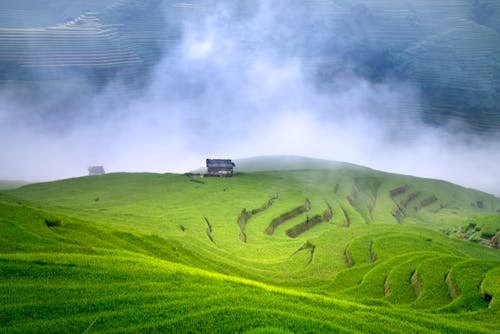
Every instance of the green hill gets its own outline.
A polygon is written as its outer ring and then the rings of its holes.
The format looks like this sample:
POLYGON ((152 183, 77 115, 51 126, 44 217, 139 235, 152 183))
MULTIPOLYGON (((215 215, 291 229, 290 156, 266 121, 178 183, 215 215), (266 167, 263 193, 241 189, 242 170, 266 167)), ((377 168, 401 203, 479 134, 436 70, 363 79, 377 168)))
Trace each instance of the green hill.
MULTIPOLYGON (((191 174, 135 174, 119 173, 28 185, 0 193, 0 318, 4 332, 159 332, 250 332, 254 333, 327 332, 491 332, 498 329, 500 257, 498 242, 500 200, 494 196, 441 181, 385 173, 350 165, 290 157, 284 160, 302 161, 309 169, 297 169, 239 172, 232 178, 201 178, 191 174), (470 232, 471 225, 480 234, 466 239, 460 231, 470 232)), ((284 164, 276 158, 247 160, 256 170, 284 164)))

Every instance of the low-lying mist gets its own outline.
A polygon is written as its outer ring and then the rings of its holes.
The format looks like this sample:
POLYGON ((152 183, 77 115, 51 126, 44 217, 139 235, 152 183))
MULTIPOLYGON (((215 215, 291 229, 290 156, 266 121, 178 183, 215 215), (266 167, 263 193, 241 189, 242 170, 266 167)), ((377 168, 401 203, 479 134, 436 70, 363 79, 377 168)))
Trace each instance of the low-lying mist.
POLYGON ((0 90, 0 179, 49 180, 85 175, 87 166, 103 165, 107 172, 119 171, 184 172, 200 167, 208 157, 237 158, 264 155, 297 155, 349 162, 387 171, 446 180, 500 195, 500 135, 482 136, 468 132, 464 124, 454 123, 436 126, 425 124, 421 119, 421 97, 417 88, 406 82, 389 77, 374 82, 355 74, 341 43, 331 41, 338 37, 328 30, 330 23, 317 16, 303 14, 303 5, 294 1, 274 2, 260 1, 242 15, 233 6, 220 5, 187 18, 183 22, 182 39, 168 50, 153 70, 139 93, 121 79, 112 80, 102 89, 94 90, 92 81, 79 77, 75 90, 55 86, 32 101, 17 89, 7 87, 0 90), (314 55, 315 50, 329 56, 329 61, 344 64, 343 70, 321 82, 321 67, 314 55))

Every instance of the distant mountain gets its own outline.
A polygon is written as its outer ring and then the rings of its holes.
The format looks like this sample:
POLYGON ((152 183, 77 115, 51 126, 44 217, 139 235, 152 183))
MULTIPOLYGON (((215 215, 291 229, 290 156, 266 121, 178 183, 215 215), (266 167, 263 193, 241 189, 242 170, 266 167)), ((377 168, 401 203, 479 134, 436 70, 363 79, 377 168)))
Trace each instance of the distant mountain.
POLYGON ((235 159, 234 161, 236 165, 235 168, 236 171, 250 172, 261 171, 286 170, 317 169, 330 169, 342 167, 363 168, 366 167, 358 167, 351 164, 332 161, 328 160, 296 156, 262 156, 260 157, 256 157, 240 159, 235 159))
POLYGON ((29 182, 22 181, 18 180, 0 180, 0 190, 5 190, 18 188, 24 185, 29 184, 29 182))
MULTIPOLYGON (((476 133, 500 130, 500 38, 500 2, 492 0, 395 1, 379 0, 311 0, 292 4, 300 7, 300 15, 290 11, 283 11, 281 19, 294 20, 297 24, 275 34, 250 32, 260 27, 245 27, 245 20, 257 12, 258 2, 246 0, 228 4, 227 30, 234 31, 236 42, 245 43, 250 53, 269 42, 283 54, 300 58, 318 85, 328 90, 347 73, 365 78, 371 82, 410 82, 421 91, 423 99, 423 120, 433 124, 442 124, 452 121, 462 121, 476 133)), ((104 87, 107 81, 118 76, 139 87, 147 80, 150 72, 159 61, 182 40, 184 23, 207 15, 219 2, 204 0, 195 3, 164 0, 51 1, 49 5, 41 6, 38 0, 3 1, 0 13, 0 86, 10 85, 12 80, 33 81, 52 78, 69 80, 76 71, 104 87)), ((399 107, 403 113, 416 109, 412 104, 399 107)))

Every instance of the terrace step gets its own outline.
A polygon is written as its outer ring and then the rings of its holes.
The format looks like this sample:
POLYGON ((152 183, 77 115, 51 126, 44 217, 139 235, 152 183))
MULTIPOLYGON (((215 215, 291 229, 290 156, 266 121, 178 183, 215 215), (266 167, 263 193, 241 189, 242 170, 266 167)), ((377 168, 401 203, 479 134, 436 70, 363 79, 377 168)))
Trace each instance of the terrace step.
MULTIPOLYGON (((498 272, 499 263, 495 262, 478 260, 467 260, 455 264, 449 271, 448 276, 450 281, 453 283, 448 285, 454 287, 453 291, 450 290, 450 294, 455 295, 455 299, 444 308, 445 310, 450 311, 461 309, 472 311, 489 307, 489 302, 484 299, 484 291, 485 287, 483 281, 491 270, 495 270, 492 275, 494 277, 498 272)), ((485 286, 489 287, 488 280, 485 286)))

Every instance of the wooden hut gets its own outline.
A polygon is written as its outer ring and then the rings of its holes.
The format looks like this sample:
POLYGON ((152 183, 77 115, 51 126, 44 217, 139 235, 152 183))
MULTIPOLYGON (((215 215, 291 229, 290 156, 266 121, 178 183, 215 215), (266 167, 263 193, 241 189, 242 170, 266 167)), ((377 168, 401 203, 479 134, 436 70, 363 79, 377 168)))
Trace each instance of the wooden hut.
POLYGON ((233 169, 236 165, 230 160, 232 159, 206 159, 206 162, 207 172, 204 176, 210 176, 229 177, 233 176, 233 169))

